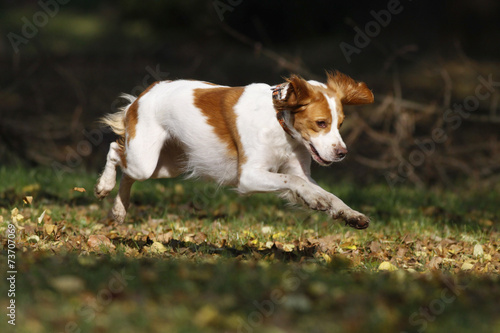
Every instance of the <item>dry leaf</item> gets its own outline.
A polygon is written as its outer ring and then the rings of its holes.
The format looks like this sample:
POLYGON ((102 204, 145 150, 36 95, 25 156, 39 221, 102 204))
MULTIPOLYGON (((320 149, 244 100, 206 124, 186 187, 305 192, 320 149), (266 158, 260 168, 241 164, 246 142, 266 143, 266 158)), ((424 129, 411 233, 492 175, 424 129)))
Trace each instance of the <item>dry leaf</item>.
POLYGON ((53 224, 45 224, 43 227, 44 231, 47 235, 54 234, 55 234, 57 230, 57 226, 53 224))
POLYGON ((322 255, 326 263, 331 263, 332 261, 332 259, 328 254, 324 253, 322 255))
POLYGON ((26 204, 31 204, 33 200, 33 196, 26 196, 24 197, 23 198, 23 202, 26 204))
POLYGON ((61 276, 53 278, 49 283, 58 291, 64 293, 74 293, 82 291, 84 288, 84 281, 80 278, 75 276, 69 275, 61 276))
POLYGON ((479 244, 476 244, 474 247, 473 254, 475 257, 479 257, 484 255, 483 247, 479 244))
POLYGON ((292 244, 288 243, 283 245, 283 250, 286 252, 292 252, 294 250, 295 246, 292 244))
POLYGON ((103 248, 110 249, 114 249, 116 248, 114 244, 112 243, 110 239, 103 235, 91 235, 88 240, 87 243, 89 247, 93 250, 99 250, 103 248))
POLYGON ((464 262, 461 268, 461 270, 471 270, 474 266, 474 264, 468 262, 464 262))
POLYGON ((267 234, 272 233, 272 227, 270 226, 264 226, 261 228, 261 232, 264 234, 267 234))
POLYGON ((379 271, 394 271, 398 270, 398 268, 389 262, 387 261, 385 261, 381 263, 378 268, 379 271))
POLYGON ((28 237, 27 240, 28 242, 32 242, 35 243, 39 242, 40 239, 38 235, 32 235, 28 237))
POLYGON ((158 242, 155 241, 151 246, 151 252, 154 253, 159 254, 163 253, 167 251, 167 249, 162 243, 158 242))
POLYGON ((195 243, 198 244, 205 242, 207 242, 206 241, 208 237, 205 233, 201 232, 198 232, 194 238, 195 243))
POLYGON ((45 209, 40 216, 39 216, 37 220, 39 224, 43 221, 46 211, 45 209))
POLYGON ((370 249, 372 253, 377 253, 381 251, 380 243, 377 241, 372 241, 370 245, 370 249))
POLYGON ((171 239, 172 241, 173 235, 173 231, 169 231, 169 232, 162 234, 158 235, 156 240, 161 243, 166 243, 170 242, 171 239))
POLYGON ((438 256, 434 256, 427 265, 430 269, 439 269, 439 265, 443 262, 443 258, 442 258, 438 256))
POLYGON ((86 192, 85 188, 81 187, 74 187, 72 190, 74 191, 81 192, 81 193, 86 192))

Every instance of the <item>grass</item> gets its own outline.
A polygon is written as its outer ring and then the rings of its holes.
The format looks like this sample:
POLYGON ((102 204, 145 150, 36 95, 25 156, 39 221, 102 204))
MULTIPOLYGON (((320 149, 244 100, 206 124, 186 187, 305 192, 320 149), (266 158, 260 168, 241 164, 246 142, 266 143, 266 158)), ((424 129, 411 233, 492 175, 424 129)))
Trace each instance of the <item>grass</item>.
MULTIPOLYGON (((7 228, 10 223, 16 224, 16 332, 219 332, 443 332, 500 332, 498 301, 500 294, 499 272, 500 264, 498 225, 500 216, 498 187, 487 190, 458 187, 452 190, 425 190, 406 187, 391 190, 385 183, 360 187, 346 181, 334 182, 327 176, 320 177, 320 185, 336 194, 352 207, 368 214, 373 219, 369 230, 357 231, 330 220, 324 214, 291 207, 273 195, 263 194, 240 198, 230 189, 219 189, 211 183, 176 180, 155 180, 135 184, 127 223, 123 225, 110 224, 105 218, 113 197, 98 202, 93 198, 92 189, 98 175, 84 172, 59 174, 49 169, 28 169, 21 167, 0 167, 0 228, 3 250, 0 259, 2 270, 7 272, 7 228), (24 196, 34 196, 31 203, 23 203, 24 196), (74 191, 75 187, 85 188, 86 192, 74 191)), ((0 322, 0 331, 12 328, 5 319, 0 322)), ((10 298, 1 297, 0 307, 6 309, 10 298)), ((0 283, 0 293, 7 296, 8 286, 0 283)))

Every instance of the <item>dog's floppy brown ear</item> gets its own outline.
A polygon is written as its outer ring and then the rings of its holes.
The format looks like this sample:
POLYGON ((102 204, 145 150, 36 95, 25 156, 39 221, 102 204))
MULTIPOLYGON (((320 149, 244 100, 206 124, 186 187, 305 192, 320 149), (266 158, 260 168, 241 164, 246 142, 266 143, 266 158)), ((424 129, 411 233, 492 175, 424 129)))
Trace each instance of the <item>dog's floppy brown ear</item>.
POLYGON ((292 107, 297 109, 310 103, 311 99, 311 94, 310 90, 309 85, 307 81, 296 75, 292 75, 287 81, 289 85, 286 98, 286 102, 292 107))
POLYGON ((347 105, 351 105, 368 104, 373 103, 374 99, 373 93, 371 91, 364 82, 358 82, 346 75, 337 71, 327 73, 327 79, 328 87, 336 91, 339 95, 342 104, 347 105))

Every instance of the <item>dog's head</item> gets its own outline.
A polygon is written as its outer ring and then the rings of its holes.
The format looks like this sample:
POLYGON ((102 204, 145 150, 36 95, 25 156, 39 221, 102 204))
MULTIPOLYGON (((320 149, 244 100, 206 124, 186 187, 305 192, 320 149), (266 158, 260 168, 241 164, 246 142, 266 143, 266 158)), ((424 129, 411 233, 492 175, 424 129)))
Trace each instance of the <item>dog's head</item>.
POLYGON ((287 79, 287 91, 280 100, 275 101, 275 108, 289 113, 289 123, 293 124, 292 133, 295 138, 301 140, 315 161, 321 165, 326 166, 342 160, 347 153, 347 148, 341 137, 339 130, 344 120, 343 105, 349 105, 368 104, 374 101, 373 95, 364 82, 357 82, 348 76, 339 72, 327 73, 327 84, 314 81, 307 81, 295 75, 287 79))

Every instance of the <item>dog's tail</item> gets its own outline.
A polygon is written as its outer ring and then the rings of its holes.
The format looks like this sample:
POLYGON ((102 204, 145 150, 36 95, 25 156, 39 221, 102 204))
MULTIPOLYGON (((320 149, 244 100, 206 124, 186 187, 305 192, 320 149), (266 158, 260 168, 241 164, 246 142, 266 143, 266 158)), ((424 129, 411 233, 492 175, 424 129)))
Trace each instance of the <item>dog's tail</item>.
POLYGON ((121 137, 125 135, 126 126, 125 128, 125 118, 127 111, 130 106, 136 99, 136 97, 128 94, 123 94, 119 97, 126 100, 129 102, 126 106, 120 108, 118 112, 108 114, 101 118, 99 122, 111 128, 113 132, 121 137))

